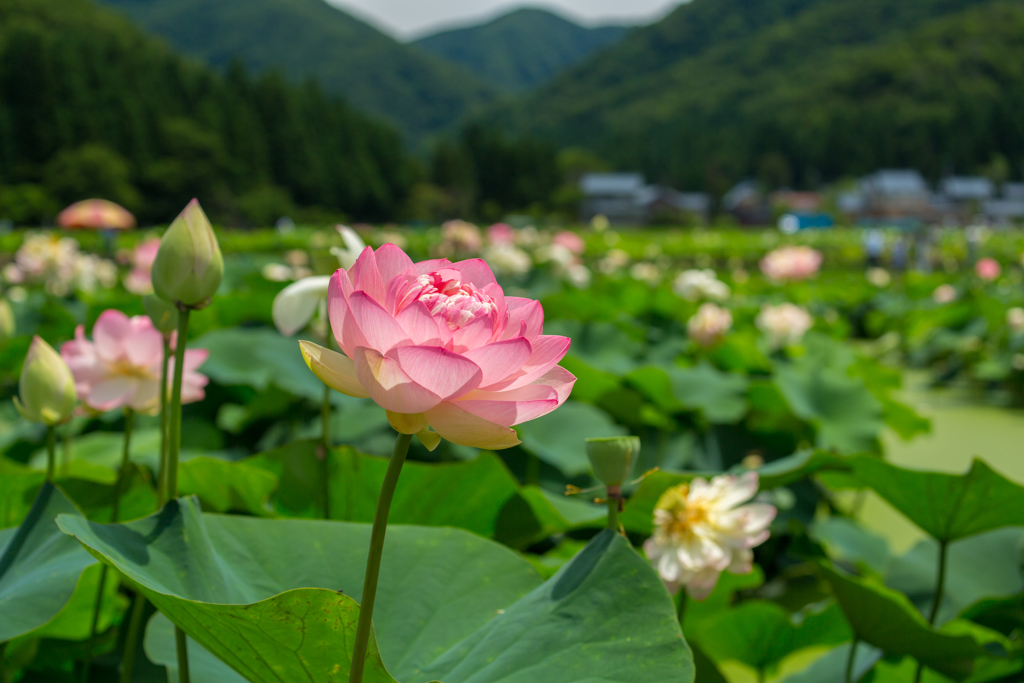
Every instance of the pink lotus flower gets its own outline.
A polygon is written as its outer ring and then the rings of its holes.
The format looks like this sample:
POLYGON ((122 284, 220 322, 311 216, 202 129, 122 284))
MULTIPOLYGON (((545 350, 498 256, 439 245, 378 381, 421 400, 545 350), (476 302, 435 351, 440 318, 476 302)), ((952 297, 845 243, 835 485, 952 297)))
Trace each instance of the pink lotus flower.
POLYGON ((978 260, 975 267, 976 273, 980 278, 986 281, 993 281, 999 277, 1001 273, 1001 265, 994 259, 987 257, 978 260))
POLYGON ((654 512, 654 534, 644 543, 644 552, 672 593, 685 586, 689 595, 698 601, 706 598, 713 590, 721 573, 746 574, 752 570, 753 553, 751 549, 767 540, 770 533, 768 528, 778 511, 770 504, 756 503, 740 505, 757 494, 759 478, 756 472, 748 472, 742 475, 719 475, 708 481, 701 477, 669 489, 661 496, 654 512))
MULTIPOLYGON (((147 316, 135 316, 130 318, 120 311, 109 309, 100 315, 93 328, 91 342, 85 337, 84 326, 80 325, 75 330, 75 340, 66 342, 61 346, 61 354, 71 370, 79 399, 93 410, 104 411, 126 406, 140 412, 154 413, 159 407, 159 390, 163 352, 163 338, 147 316)), ((209 356, 206 349, 186 349, 185 354, 185 368, 182 385, 182 404, 203 400, 208 378, 196 371, 209 356)), ((173 373, 174 358, 170 362, 169 373, 173 373)))
POLYGON ((705 348, 713 346, 723 339, 732 326, 733 320, 731 312, 712 303, 703 303, 695 314, 687 323, 687 334, 698 345, 705 348))
POLYGON ((553 244, 559 245, 564 247, 574 254, 578 256, 584 253, 585 249, 585 244, 582 238, 576 233, 569 231, 561 231, 556 234, 552 240, 553 244))
POLYGON ((822 263, 822 254, 816 250, 806 246, 786 246, 774 250, 766 255, 761 261, 760 266, 763 273, 772 280, 779 281, 787 281, 807 279, 817 273, 822 263))
POLYGON ((503 223, 496 223, 487 228, 487 238, 490 244, 498 246, 503 245, 512 245, 515 241, 515 231, 510 225, 503 223))
POLYGON ((504 295, 488 265, 480 258, 453 263, 444 258, 414 264, 400 248, 386 244, 375 252, 367 247, 350 270, 340 269, 332 276, 328 294, 329 318, 342 355, 308 342, 299 342, 308 365, 319 378, 334 389, 351 396, 368 397, 386 410, 390 424, 399 432, 416 435, 431 450, 442 438, 466 446, 495 449, 506 448, 520 443, 512 426, 545 415, 561 405, 569 395, 576 377, 557 365, 569 348, 569 338, 542 334, 543 310, 538 301, 504 295))
POLYGON ((137 245, 132 254, 132 269, 124 280, 124 285, 127 290, 135 294, 145 295, 153 292, 151 280, 151 271, 160 243, 160 238, 150 238, 137 245))

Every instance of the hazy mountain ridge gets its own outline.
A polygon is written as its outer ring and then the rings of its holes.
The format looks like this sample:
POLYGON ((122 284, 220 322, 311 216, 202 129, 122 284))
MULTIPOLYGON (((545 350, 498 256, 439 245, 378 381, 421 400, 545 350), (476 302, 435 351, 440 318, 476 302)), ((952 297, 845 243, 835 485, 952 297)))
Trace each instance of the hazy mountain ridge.
POLYGON ((612 25, 587 28, 546 10, 522 8, 481 24, 446 30, 415 40, 414 44, 447 60, 464 66, 489 83, 510 91, 525 91, 547 80, 567 67, 577 63, 593 53, 617 42, 629 31, 630 27, 612 25))
POLYGON ((445 128, 476 107, 494 100, 499 91, 462 67, 450 63, 413 45, 406 45, 321 0, 101 0, 123 12, 143 28, 168 40, 176 49, 220 68, 237 59, 254 71, 278 69, 294 80, 314 78, 329 92, 343 94, 353 106, 393 122, 413 138, 445 128))

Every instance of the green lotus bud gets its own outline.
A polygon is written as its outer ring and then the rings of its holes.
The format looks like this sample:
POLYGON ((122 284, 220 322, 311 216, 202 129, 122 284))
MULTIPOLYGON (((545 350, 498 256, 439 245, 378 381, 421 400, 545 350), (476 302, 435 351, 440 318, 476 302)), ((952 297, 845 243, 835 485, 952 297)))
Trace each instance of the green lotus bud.
POLYGON ((16 325, 13 311, 9 303, 6 299, 0 299, 0 342, 7 340, 15 335, 16 325))
POLYGON ((145 296, 143 299, 143 307, 146 314, 151 320, 155 328, 165 335, 169 335, 177 329, 178 321, 178 313, 177 308, 173 304, 155 296, 145 296))
POLYGON ((26 419, 52 426, 61 423, 70 417, 77 403, 74 379, 70 370, 61 356, 48 344, 38 336, 34 336, 24 363, 19 382, 20 401, 16 396, 14 402, 17 409, 26 419))
POLYGON ((586 439, 586 451, 596 478, 609 487, 620 487, 628 479, 637 459, 640 449, 640 439, 635 436, 618 436, 586 439))
POLYGON ((162 236, 157 255, 152 267, 151 278, 156 295, 169 302, 193 308, 200 307, 210 300, 219 287, 223 273, 223 258, 213 229, 197 200, 193 199, 162 236))

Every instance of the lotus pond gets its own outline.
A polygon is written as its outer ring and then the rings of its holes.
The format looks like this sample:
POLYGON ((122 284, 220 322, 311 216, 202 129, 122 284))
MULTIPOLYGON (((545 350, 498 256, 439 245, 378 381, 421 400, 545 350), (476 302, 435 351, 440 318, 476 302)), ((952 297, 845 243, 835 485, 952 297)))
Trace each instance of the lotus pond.
POLYGON ((923 240, 891 231, 883 258, 866 265, 861 231, 846 228, 784 237, 773 230, 566 231, 450 223, 440 227, 213 231, 224 266, 194 238, 211 230, 188 208, 174 229, 191 239, 159 243, 160 228, 123 234, 13 231, 0 241, 0 681, 527 683, 1016 681, 1024 675, 1024 471, 1018 445, 1024 432, 1024 233, 940 231, 923 240), (922 256, 895 258, 908 245, 922 256))

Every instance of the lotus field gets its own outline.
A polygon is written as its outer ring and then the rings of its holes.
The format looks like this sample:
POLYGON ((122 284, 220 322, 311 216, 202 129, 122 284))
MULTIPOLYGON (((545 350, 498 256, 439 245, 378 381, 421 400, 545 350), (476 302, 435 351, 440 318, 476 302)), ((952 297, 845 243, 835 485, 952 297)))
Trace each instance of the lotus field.
MULTIPOLYGON (((14 231, 0 237, 0 682, 164 681, 202 683, 543 683, 1020 681, 1024 675, 1024 488, 979 457, 963 474, 910 469, 887 462, 884 443, 920 438, 932 429, 928 417, 900 398, 908 369, 1008 412, 1024 403, 1024 236, 1014 232, 932 234, 915 263, 865 262, 860 230, 839 229, 785 236, 771 230, 558 230, 451 222, 431 228, 371 227, 241 231, 213 229, 194 201, 167 228, 124 232, 14 231), (868 496, 919 529, 923 540, 909 549, 892 546, 886 528, 862 520, 868 496)), ((913 237, 886 232, 890 253, 913 237)))

